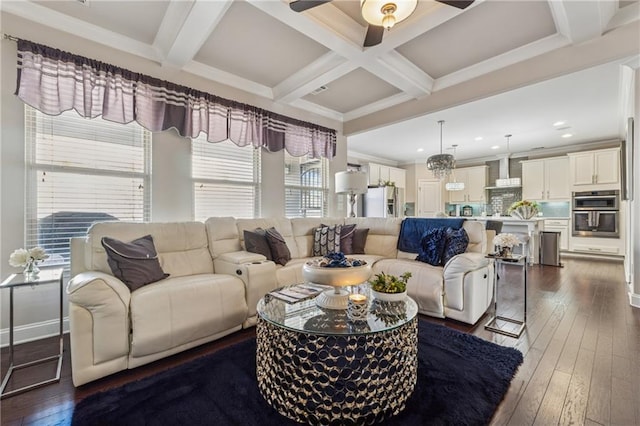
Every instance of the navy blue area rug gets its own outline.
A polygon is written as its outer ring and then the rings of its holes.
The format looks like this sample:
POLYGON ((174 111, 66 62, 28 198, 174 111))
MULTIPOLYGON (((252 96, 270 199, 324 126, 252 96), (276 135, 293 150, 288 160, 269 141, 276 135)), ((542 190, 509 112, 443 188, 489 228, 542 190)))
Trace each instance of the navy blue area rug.
MULTIPOLYGON (((255 358, 256 341, 252 338, 212 354, 141 380, 85 398, 76 405, 72 421, 73 425, 209 425, 276 426, 297 424, 279 414, 264 401, 257 388, 255 358)), ((445 327, 420 320, 418 346, 418 377, 416 387, 403 412, 383 423, 388 425, 481 425, 489 423, 498 405, 503 398, 517 369, 524 359, 518 350, 501 346, 445 327)))

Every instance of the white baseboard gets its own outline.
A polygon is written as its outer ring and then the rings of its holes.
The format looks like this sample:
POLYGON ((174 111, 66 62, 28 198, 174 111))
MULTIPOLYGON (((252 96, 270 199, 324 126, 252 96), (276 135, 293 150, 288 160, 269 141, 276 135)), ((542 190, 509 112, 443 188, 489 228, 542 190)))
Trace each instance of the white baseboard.
POLYGON ((636 294, 631 292, 629 292, 629 298, 631 306, 638 308, 640 308, 640 294, 636 294))
MULTIPOLYGON (((19 344, 42 339, 48 337, 57 336, 59 332, 59 320, 56 319, 24 325, 14 327, 14 344, 19 344)), ((5 347, 9 345, 9 328, 0 330, 0 347, 5 347)), ((68 317, 63 318, 63 329, 64 333, 69 333, 69 324, 68 317)))

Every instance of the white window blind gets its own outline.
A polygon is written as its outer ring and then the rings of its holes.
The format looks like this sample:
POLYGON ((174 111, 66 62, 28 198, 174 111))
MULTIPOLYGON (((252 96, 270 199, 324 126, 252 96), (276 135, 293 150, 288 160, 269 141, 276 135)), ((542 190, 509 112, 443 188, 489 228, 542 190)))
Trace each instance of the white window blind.
POLYGON ((25 117, 26 160, 27 164, 26 247, 41 246, 51 255, 46 264, 69 266, 69 237, 84 235, 93 222, 108 220, 146 221, 150 219, 151 134, 136 123, 126 125, 110 122, 100 118, 92 119, 83 118, 73 111, 66 112, 58 116, 48 116, 26 105, 25 117))
POLYGON ((315 159, 308 156, 296 157, 291 156, 285 150, 285 213, 287 217, 322 217, 327 215, 328 207, 328 161, 325 159, 315 159))
POLYGON ((207 142, 205 136, 192 140, 192 173, 194 196, 194 219, 203 221, 212 216, 232 216, 242 218, 252 218, 260 216, 260 185, 261 151, 250 146, 240 147, 229 141, 215 143, 207 142))

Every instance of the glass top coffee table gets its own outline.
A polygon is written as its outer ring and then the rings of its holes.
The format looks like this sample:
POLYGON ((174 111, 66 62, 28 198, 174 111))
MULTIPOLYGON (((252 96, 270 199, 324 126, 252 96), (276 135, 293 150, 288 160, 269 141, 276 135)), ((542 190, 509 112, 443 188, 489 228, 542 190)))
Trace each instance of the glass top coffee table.
POLYGON ((320 424, 338 423, 357 424, 379 422, 402 411, 415 386, 417 375, 417 303, 409 297, 400 302, 382 302, 368 297, 366 316, 353 322, 344 310, 323 309, 317 306, 313 298, 295 303, 287 303, 269 294, 258 302, 257 345, 257 376, 259 390, 267 402, 284 416, 303 423, 320 424))

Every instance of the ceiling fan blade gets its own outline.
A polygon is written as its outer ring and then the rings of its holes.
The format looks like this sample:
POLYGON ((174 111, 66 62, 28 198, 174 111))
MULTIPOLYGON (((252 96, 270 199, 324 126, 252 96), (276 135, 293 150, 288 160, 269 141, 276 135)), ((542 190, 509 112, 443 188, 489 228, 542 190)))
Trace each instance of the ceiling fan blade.
POLYGON ((315 7, 329 2, 332 0, 295 0, 288 4, 292 10, 296 12, 301 12, 315 7))
POLYGON ((464 9, 471 5, 474 1, 475 0, 435 0, 441 3, 461 9, 464 9))
POLYGON ((367 31, 364 42, 364 47, 369 47, 377 45, 382 42, 383 36, 385 29, 384 27, 380 26, 369 25, 367 31))

